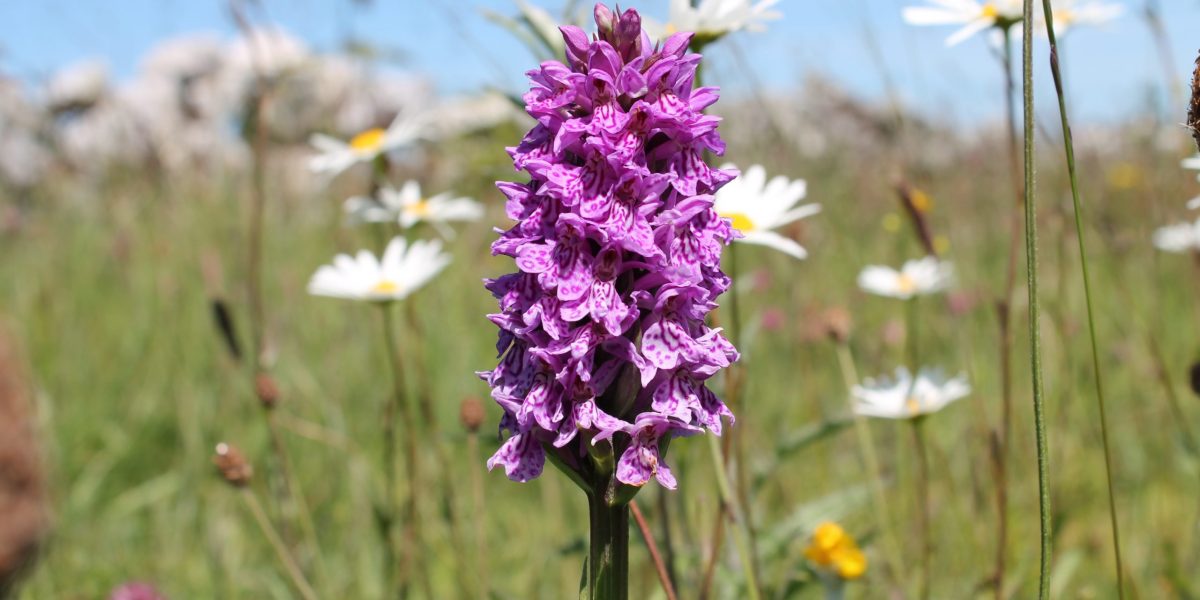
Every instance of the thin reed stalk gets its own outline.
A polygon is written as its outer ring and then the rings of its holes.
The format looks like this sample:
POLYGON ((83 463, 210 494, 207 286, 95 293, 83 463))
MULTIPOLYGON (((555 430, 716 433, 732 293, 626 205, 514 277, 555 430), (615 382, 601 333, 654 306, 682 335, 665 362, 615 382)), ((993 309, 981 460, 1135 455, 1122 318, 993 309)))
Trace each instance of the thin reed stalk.
MULTIPOLYGON (((487 559, 488 555, 487 548, 486 525, 487 520, 483 518, 474 518, 474 530, 475 554, 473 564, 474 572, 477 579, 477 597, 481 600, 490 597, 487 559)), ((467 436, 468 452, 472 465, 469 469, 471 482, 472 513, 477 516, 485 514, 485 505, 482 467, 476 467, 484 462, 480 454, 478 431, 469 431, 467 436)))
POLYGON ((1016 85, 1012 67, 1013 56, 1011 40, 1007 27, 1001 30, 1003 37, 1002 63, 1005 86, 1005 106, 1009 170, 1014 192, 1017 199, 1010 216, 1010 241, 1004 290, 996 306, 1000 332, 1001 417, 998 435, 999 447, 995 453, 996 461, 997 540, 994 581, 996 600, 1002 600, 1005 576, 1008 529, 1007 463, 1009 452, 1013 399, 1012 349, 1014 341, 1014 329, 1012 323, 1012 306, 1015 293, 1016 272, 1021 226, 1021 209, 1024 199, 1020 171, 1015 102, 1016 85))
POLYGON ((1113 548, 1117 574, 1118 597, 1124 600, 1124 574, 1114 489, 1112 461, 1103 384, 1095 322, 1092 289, 1086 249, 1081 203, 1072 134, 1065 99, 1063 79, 1058 58, 1058 47, 1053 21, 1053 11, 1050 0, 1042 0, 1050 51, 1050 64, 1058 100, 1064 147, 1072 195, 1075 226, 1080 256, 1080 266, 1082 273, 1091 346, 1092 362, 1101 429, 1101 436, 1105 461, 1106 479, 1113 548))
POLYGON ((1044 392, 1041 357, 1039 287, 1035 179, 1033 74, 1032 65, 1033 0, 1023 0, 1022 66, 1024 134, 1024 172, 1025 242, 1026 250, 1031 371, 1036 442, 1039 492, 1040 538, 1039 599, 1045 600, 1049 598, 1052 528, 1050 508, 1048 449, 1045 421, 1044 392))
POLYGON ((264 535, 272 546, 288 574, 298 593, 306 600, 316 600, 318 596, 304 575, 298 564, 271 523, 256 496, 249 488, 242 487, 239 491, 242 497, 264 535))
POLYGON ((630 501, 630 510, 646 545, 667 600, 678 600, 671 578, 668 573, 666 565, 658 548, 651 531, 636 501, 630 501))

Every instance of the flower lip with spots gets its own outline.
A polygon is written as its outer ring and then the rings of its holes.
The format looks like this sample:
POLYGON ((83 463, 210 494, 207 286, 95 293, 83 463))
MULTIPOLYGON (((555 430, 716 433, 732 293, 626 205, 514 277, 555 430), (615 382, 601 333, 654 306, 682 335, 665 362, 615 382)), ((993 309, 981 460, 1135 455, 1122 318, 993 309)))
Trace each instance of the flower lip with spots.
POLYGON ((479 374, 504 412, 499 429, 509 437, 488 462, 489 469, 502 467, 510 479, 527 482, 541 474, 548 453, 587 480, 608 476, 625 486, 640 487, 654 480, 668 489, 677 486, 664 454, 671 438, 709 432, 720 434, 724 420, 733 421, 731 411, 705 386, 706 379, 739 358, 736 349, 704 319, 731 282, 720 270, 721 250, 738 235, 714 208, 714 194, 737 174, 705 164, 704 153, 722 154, 725 147, 715 129, 719 120, 702 112, 717 99, 717 89, 693 85, 700 56, 687 52, 692 34, 676 34, 656 45, 642 29, 640 16, 633 9, 617 14, 597 4, 595 38, 576 27, 562 27, 566 60, 545 62, 528 73, 532 85, 523 102, 536 124, 517 146, 507 149, 516 168, 526 173, 528 182, 497 182, 507 199, 505 212, 515 223, 492 244, 493 254, 513 257, 517 270, 485 282, 500 308, 488 318, 499 327, 497 367, 479 374), (615 461, 607 468, 588 458, 599 445, 611 445, 615 461))

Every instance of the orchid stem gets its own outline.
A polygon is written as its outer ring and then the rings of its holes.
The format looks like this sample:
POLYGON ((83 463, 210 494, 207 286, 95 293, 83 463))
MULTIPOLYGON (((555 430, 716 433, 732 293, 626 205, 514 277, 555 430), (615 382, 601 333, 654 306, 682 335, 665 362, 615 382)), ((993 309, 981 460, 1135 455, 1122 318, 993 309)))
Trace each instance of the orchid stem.
POLYGON ((1063 80, 1058 59, 1057 41, 1054 29, 1052 8, 1050 0, 1042 0, 1050 49, 1050 64, 1058 100, 1064 146, 1072 195, 1075 225, 1080 256, 1080 263, 1084 286, 1097 400, 1100 419, 1102 444, 1104 453, 1110 521, 1117 575, 1118 597, 1124 599, 1124 575, 1114 489, 1112 461, 1096 330, 1091 285, 1082 219, 1082 210, 1071 130, 1065 100, 1063 80))

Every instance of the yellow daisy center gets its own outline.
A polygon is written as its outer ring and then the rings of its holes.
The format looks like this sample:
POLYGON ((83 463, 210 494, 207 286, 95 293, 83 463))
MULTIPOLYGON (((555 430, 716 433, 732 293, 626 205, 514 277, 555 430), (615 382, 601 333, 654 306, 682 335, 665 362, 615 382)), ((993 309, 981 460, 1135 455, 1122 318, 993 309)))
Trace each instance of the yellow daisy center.
POLYGON ((420 218, 428 217, 430 213, 430 204, 428 200, 422 199, 406 208, 406 211, 411 215, 420 218))
POLYGON ((910 416, 915 416, 920 414, 921 409, 920 404, 916 398, 910 395, 906 400, 905 405, 906 410, 910 416))
POLYGON ((385 279, 380 281, 370 289, 371 293, 378 294, 392 294, 396 293, 400 290, 400 286, 396 282, 385 279))
POLYGON ((899 292, 905 294, 911 294, 916 291, 916 283, 911 276, 906 273, 900 273, 897 279, 896 285, 899 292))
POLYGON ((358 153, 363 154, 378 152, 381 148, 384 142, 386 135, 386 130, 379 128, 374 128, 362 132, 354 136, 349 143, 351 149, 358 153))
POLYGON ((732 222, 731 224, 734 229, 744 232, 754 231, 756 227, 753 221, 744 213, 736 212, 738 213, 724 213, 720 214, 721 217, 730 219, 732 222))
POLYGON ((990 19, 995 19, 998 17, 999 13, 998 9, 993 2, 987 2, 982 6, 981 15, 982 17, 990 19))
POLYGON ((931 197, 920 189, 914 189, 911 193, 910 198, 914 209, 919 213, 926 213, 930 211, 934 205, 931 197))

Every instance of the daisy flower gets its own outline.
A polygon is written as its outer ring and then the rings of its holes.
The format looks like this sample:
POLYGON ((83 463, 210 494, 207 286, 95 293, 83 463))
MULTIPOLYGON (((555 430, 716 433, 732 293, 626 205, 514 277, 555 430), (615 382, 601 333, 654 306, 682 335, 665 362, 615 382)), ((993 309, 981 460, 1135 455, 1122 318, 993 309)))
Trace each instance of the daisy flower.
POLYGON ((308 290, 309 294, 346 299, 379 302, 402 300, 428 282, 449 263, 449 256, 441 252, 441 241, 419 241, 409 246, 403 237, 396 237, 386 247, 381 260, 369 251, 361 251, 354 257, 343 254, 336 256, 331 264, 320 267, 309 281, 308 290))
MULTIPOLYGON (((736 241, 767 246, 799 259, 807 257, 807 251, 794 241, 777 233, 773 230, 820 211, 820 204, 795 205, 806 195, 806 183, 802 180, 791 181, 782 176, 777 176, 768 181, 762 165, 753 165, 739 177, 728 183, 716 193, 714 207, 720 217, 730 219, 733 227, 744 236, 736 241)), ((725 165, 721 169, 734 169, 734 165, 725 165)))
POLYGON ((376 197, 355 196, 347 200, 343 208, 352 224, 397 222, 405 230, 421 222, 429 222, 445 237, 452 238, 454 233, 445 224, 452 221, 473 221, 482 218, 484 211, 483 205, 467 197, 456 197, 447 191, 428 198, 423 197, 419 183, 415 181, 408 181, 398 190, 389 186, 381 188, 376 197))
POLYGON ((855 541, 840 525, 832 522, 824 522, 815 529, 810 544, 804 551, 805 557, 823 572, 833 575, 843 581, 857 579, 865 573, 867 566, 867 558, 855 541))
MULTIPOLYGON (((1124 5, 1100 1, 1056 0, 1053 4, 1052 12, 1054 29, 1057 35, 1063 35, 1069 30, 1080 25, 1087 25, 1097 26, 1105 24, 1119 17, 1124 11, 1124 5)), ((1044 24, 1044 13, 1039 10, 1037 15, 1044 24)))
POLYGON ((913 6, 904 8, 902 14, 904 21, 914 25, 958 25, 962 27, 946 39, 946 46, 953 46, 982 31, 991 28, 1004 29, 1016 23, 1021 19, 1023 12, 1022 2, 1018 0, 991 0, 981 3, 975 0, 929 0, 930 6, 913 6))
MULTIPOLYGON (((1197 156, 1190 157, 1181 161, 1181 166, 1186 169, 1200 170, 1200 154, 1195 155, 1197 156)), ((1188 201, 1187 206, 1188 209, 1195 209, 1200 208, 1200 196, 1197 196, 1188 201)), ((1199 173, 1196 180, 1200 181, 1200 175, 1199 173)))
POLYGON ((756 4, 750 0, 702 0, 695 6, 688 0, 671 0, 668 26, 665 27, 665 33, 669 35, 679 31, 695 32, 699 42, 714 41, 727 34, 743 30, 754 31, 761 31, 765 29, 765 22, 778 19, 783 15, 778 12, 769 9, 780 0, 759 0, 756 4))
POLYGON ((858 415, 892 419, 907 419, 937 412, 952 402, 968 395, 971 390, 964 374, 948 380, 940 370, 920 369, 915 380, 907 368, 901 366, 895 370, 895 379, 884 378, 880 380, 868 379, 853 388, 852 395, 856 401, 854 410, 858 415))
POLYGON ((1200 218, 1192 223, 1180 223, 1159 228, 1153 233, 1153 244, 1160 250, 1173 253, 1200 252, 1200 218))
POLYGON ((858 277, 858 284, 861 289, 872 294, 902 299, 909 299, 917 296, 935 293, 946 290, 953 282, 953 267, 951 263, 939 260, 931 255, 924 258, 905 262, 899 271, 886 266, 872 265, 865 268, 858 277))
POLYGON ((419 138, 423 130, 423 120, 402 115, 396 117, 387 129, 379 128, 372 128, 359 133, 346 142, 324 134, 314 134, 309 141, 320 153, 309 160, 310 171, 334 176, 355 164, 373 161, 379 156, 395 150, 413 145, 419 138))

